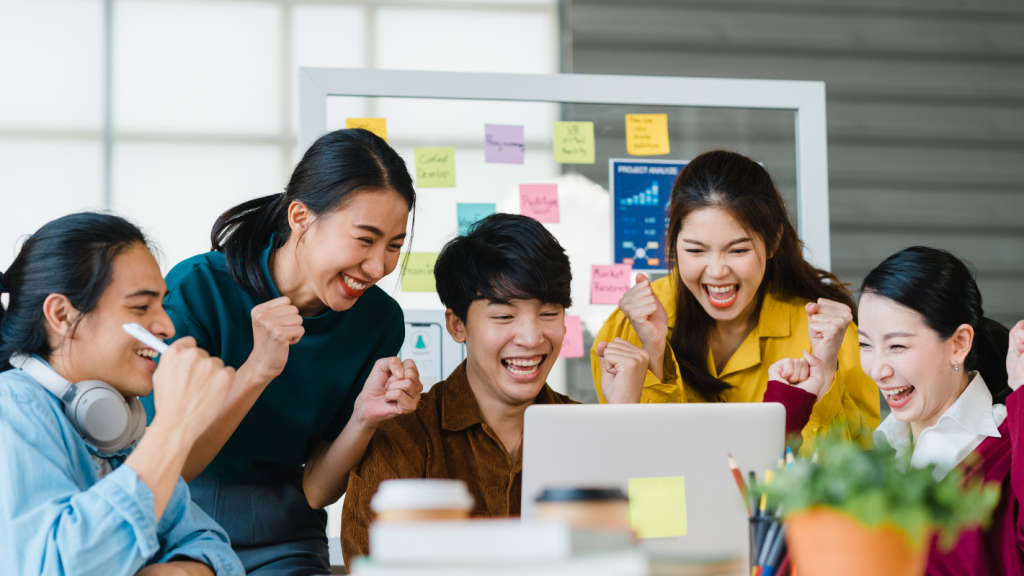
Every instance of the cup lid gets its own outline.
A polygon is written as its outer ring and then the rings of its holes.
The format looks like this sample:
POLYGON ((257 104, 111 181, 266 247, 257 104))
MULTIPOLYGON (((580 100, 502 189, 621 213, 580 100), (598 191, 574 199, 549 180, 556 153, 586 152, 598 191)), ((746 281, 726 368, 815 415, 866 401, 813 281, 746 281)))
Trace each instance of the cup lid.
POLYGON ((536 502, 580 502, 589 501, 594 502, 601 501, 628 500, 619 488, 606 488, 586 487, 582 488, 574 487, 557 487, 544 490, 541 495, 537 497, 536 502))
POLYGON ((474 501, 464 482, 459 480, 439 479, 395 479, 382 482, 371 501, 371 509, 375 512, 399 510, 461 510, 472 511, 474 501))

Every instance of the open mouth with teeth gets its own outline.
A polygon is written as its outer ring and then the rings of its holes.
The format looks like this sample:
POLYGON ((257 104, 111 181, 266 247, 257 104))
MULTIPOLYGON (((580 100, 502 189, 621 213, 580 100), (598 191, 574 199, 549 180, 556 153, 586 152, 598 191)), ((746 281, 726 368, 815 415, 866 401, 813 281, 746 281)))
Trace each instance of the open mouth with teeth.
POLYGON ((887 390, 885 389, 880 389, 890 407, 894 409, 903 407, 908 403, 916 389, 911 385, 887 390))
POLYGON ((346 295, 353 298, 359 298, 372 283, 371 281, 357 278, 342 272, 340 274, 342 281, 342 288, 346 295))
POLYGON ((739 284, 734 284, 718 286, 707 284, 702 285, 709 303, 714 307, 719 308, 727 308, 736 302, 738 296, 739 288, 739 284))
POLYGON ((155 358, 159 356, 159 353, 155 350, 148 348, 141 348, 134 351, 135 355, 143 359, 143 362, 147 364, 147 365, 155 370, 156 364, 155 358))
POLYGON ((518 380, 529 380, 535 377, 539 372, 540 367, 548 356, 546 355, 530 357, 504 358, 501 361, 503 366, 512 376, 518 380))

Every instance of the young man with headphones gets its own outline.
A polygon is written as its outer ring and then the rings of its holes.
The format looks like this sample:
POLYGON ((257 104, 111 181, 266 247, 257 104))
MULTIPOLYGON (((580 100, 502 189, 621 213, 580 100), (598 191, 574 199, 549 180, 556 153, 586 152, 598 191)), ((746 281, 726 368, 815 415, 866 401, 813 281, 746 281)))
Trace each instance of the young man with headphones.
POLYGON ((141 575, 239 576, 245 573, 222 528, 193 504, 180 472, 195 441, 221 411, 235 372, 196 347, 193 339, 182 338, 164 352, 158 369, 155 350, 129 336, 121 326, 137 322, 160 338, 173 337, 174 327, 161 306, 166 284, 140 230, 120 217, 100 214, 76 214, 48 223, 26 241, 13 264, 0 278, 0 294, 10 294, 7 310, 0 304, 0 489, 0 574, 141 575), (161 412, 148 429, 139 397, 153 392, 161 412))

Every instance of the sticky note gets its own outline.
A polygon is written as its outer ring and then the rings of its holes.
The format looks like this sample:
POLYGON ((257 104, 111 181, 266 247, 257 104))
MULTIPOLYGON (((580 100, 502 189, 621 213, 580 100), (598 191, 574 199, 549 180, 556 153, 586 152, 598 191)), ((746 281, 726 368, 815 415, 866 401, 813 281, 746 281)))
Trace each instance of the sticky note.
POLYGON ((416 184, 417 188, 446 187, 455 187, 455 155, 453 147, 440 147, 436 148, 415 148, 416 184))
POLYGON ((556 184, 521 184, 520 189, 520 210, 522 215, 528 216, 545 223, 558 223, 560 215, 559 211, 558 192, 556 184))
POLYGON ((559 356, 565 358, 578 358, 584 356, 583 338, 581 320, 580 316, 564 316, 566 331, 559 356))
POLYGON ((685 477, 629 478, 628 491, 630 523, 639 538, 653 538, 683 536, 687 536, 687 521, 685 487, 685 477))
POLYGON ((490 163, 523 164, 524 160, 525 142, 523 126, 509 125, 494 125, 486 124, 485 129, 485 162, 490 163))
POLYGON ((630 155, 659 155, 670 154, 667 114, 626 114, 625 119, 625 127, 627 151, 630 155))
POLYGON ((413 252, 403 254, 403 263, 404 269, 401 282, 401 288, 403 292, 436 292, 434 273, 434 266, 439 253, 419 253, 413 252))
POLYGON ((457 206, 458 236, 466 235, 470 226, 476 222, 496 212, 496 204, 487 204, 459 203, 457 206))
POLYGON ((359 128, 365 129, 375 134, 387 142, 386 122, 386 118, 346 118, 346 129, 359 128))
POLYGON ((614 264, 610 265, 592 265, 591 304, 616 304, 630 286, 631 265, 626 264, 614 264))
POLYGON ((595 164, 595 147, 594 126, 593 122, 555 122, 554 127, 554 139, 553 143, 555 160, 559 163, 578 164, 595 164))

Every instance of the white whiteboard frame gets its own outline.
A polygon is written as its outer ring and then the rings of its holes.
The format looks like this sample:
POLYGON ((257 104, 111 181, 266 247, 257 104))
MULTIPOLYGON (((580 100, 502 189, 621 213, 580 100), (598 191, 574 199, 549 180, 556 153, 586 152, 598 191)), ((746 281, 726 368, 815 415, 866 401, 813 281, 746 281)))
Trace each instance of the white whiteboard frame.
POLYGON ((458 99, 593 104, 639 105, 792 110, 795 114, 798 233, 805 246, 805 258, 819 269, 831 270, 825 92, 825 82, 572 74, 539 75, 318 68, 302 67, 299 71, 299 146, 302 153, 327 130, 327 97, 332 96, 458 99))

